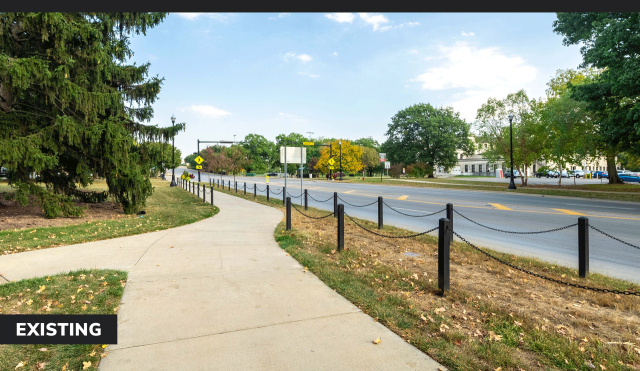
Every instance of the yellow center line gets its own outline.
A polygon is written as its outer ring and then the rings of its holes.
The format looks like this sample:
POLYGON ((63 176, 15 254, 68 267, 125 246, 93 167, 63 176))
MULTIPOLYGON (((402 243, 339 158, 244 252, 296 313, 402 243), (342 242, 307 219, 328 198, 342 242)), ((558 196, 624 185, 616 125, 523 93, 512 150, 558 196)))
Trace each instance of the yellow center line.
POLYGON ((497 209, 502 210, 507 210, 511 211, 514 210, 510 208, 502 205, 501 204, 493 203, 489 203, 489 204, 497 209))
POLYGON ((566 214, 570 215, 585 216, 585 214, 576 212, 574 211, 563 209, 555 209, 553 210, 559 211, 566 214))
POLYGON ((407 195, 403 195, 399 197, 398 200, 406 200, 409 196, 407 195))

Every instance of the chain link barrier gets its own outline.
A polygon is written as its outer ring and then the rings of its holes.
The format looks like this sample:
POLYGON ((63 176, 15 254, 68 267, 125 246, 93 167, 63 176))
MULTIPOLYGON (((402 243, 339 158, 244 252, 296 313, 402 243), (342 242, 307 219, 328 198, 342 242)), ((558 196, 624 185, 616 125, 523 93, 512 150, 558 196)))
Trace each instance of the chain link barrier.
POLYGON ((282 190, 278 193, 275 192, 270 189, 270 193, 275 195, 279 195, 282 194, 282 193, 284 189, 282 190))
POLYGON ((377 200, 369 204, 363 205, 355 205, 348 202, 344 200, 339 196, 337 198, 346 204, 351 206, 354 207, 365 207, 370 206, 377 203, 378 202, 377 200))
POLYGON ((438 229, 440 227, 436 227, 430 230, 416 234, 412 235, 404 236, 392 236, 380 234, 376 232, 372 231, 361 225, 345 212, 344 215, 345 215, 354 223, 361 228, 375 235, 382 237, 390 238, 395 239, 399 239, 410 238, 420 236, 434 231, 438 229))
POLYGON ((383 200, 383 204, 392 210, 400 214, 411 217, 426 217, 430 216, 446 211, 446 208, 443 209, 433 213, 422 215, 415 215, 407 214, 397 210, 389 205, 384 201, 383 200))
POLYGON ((618 238, 608 234, 595 227, 594 227, 590 224, 589 223, 589 227, 594 230, 606 236, 619 242, 635 248, 638 249, 640 249, 640 247, 627 242, 622 240, 618 238))
POLYGON ((260 192, 265 192, 266 190, 266 188, 262 190, 259 189, 261 188, 256 187, 257 191, 260 192))
POLYGON ((317 202, 325 202, 329 201, 333 199, 333 196, 331 196, 326 200, 322 201, 315 199, 312 195, 308 193, 308 196, 313 200, 317 202))
POLYGON ((314 217, 306 214, 301 211, 297 208, 295 204, 292 203, 291 206, 297 211, 304 216, 308 218, 317 219, 322 219, 334 215, 334 213, 332 212, 324 216, 320 217, 314 217))
POLYGON ((539 234, 553 232, 562 230, 570 228, 579 225, 576 223, 562 227, 557 228, 548 230, 528 232, 510 231, 498 229, 484 225, 472 220, 465 216, 461 214, 455 209, 453 211, 460 216, 465 219, 475 224, 485 228, 504 233, 517 234, 539 234))
POLYGON ((464 238, 454 231, 451 232, 464 242, 476 250, 480 252, 486 256, 498 262, 517 270, 530 275, 536 277, 549 281, 568 286, 573 287, 594 291, 596 292, 611 293, 622 295, 629 295, 640 296, 640 292, 621 291, 612 289, 606 289, 598 288, 577 284, 567 282, 557 279, 550 277, 545 276, 535 273, 514 265, 490 254, 481 249, 470 242, 464 238))
POLYGON ((289 197, 296 198, 300 198, 301 196, 302 195, 296 196, 294 196, 287 192, 287 194, 289 197))

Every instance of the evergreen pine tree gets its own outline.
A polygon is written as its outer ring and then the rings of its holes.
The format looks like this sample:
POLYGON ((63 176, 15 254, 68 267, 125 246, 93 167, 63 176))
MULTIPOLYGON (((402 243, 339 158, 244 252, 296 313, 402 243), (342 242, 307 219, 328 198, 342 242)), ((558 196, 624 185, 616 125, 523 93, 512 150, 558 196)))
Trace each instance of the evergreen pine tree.
POLYGON ((81 214, 81 210, 72 205, 70 196, 78 185, 88 186, 95 175, 105 178, 109 191, 122 205, 126 214, 138 211, 152 191, 148 173, 161 155, 159 146, 150 146, 149 142, 166 142, 179 131, 184 129, 184 124, 163 128, 142 124, 153 117, 152 104, 156 101, 163 79, 148 76, 150 64, 127 64, 134 52, 130 49, 130 36, 144 34, 165 19, 166 13, 0 13, 0 164, 9 170, 9 182, 18 189, 16 198, 25 204, 29 193, 37 195, 48 217, 81 214))

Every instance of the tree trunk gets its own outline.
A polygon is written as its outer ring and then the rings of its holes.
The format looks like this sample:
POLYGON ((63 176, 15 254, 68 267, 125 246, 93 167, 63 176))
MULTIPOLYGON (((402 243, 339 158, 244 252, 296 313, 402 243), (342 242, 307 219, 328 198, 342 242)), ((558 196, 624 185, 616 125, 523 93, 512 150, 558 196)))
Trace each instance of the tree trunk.
POLYGON ((559 178, 558 185, 561 186, 562 176, 562 165, 559 165, 559 178))
MULTIPOLYGON (((527 186, 528 182, 528 178, 525 172, 521 171, 519 167, 519 165, 516 169, 521 175, 520 174, 521 182, 521 186, 527 186)), ((527 165, 525 163, 524 167, 525 171, 527 169, 527 165)))
POLYGON ((615 163, 615 154, 609 154, 606 156, 607 164, 608 176, 609 184, 622 184, 622 180, 618 177, 617 171, 615 163))
POLYGON ((431 167, 431 171, 429 173, 428 178, 434 178, 433 171, 434 173, 435 168, 434 163, 429 163, 427 164, 431 167))

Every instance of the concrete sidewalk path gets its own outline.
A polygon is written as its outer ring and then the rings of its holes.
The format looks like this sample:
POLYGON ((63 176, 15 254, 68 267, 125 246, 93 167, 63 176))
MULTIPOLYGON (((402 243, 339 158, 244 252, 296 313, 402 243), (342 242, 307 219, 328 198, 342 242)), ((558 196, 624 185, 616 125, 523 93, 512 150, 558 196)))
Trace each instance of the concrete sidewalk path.
POLYGON ((118 344, 107 346, 108 355, 100 362, 101 371, 146 370, 436 370, 442 366, 361 311, 310 273, 278 246, 273 237, 274 228, 284 218, 280 210, 216 192, 214 202, 222 210, 215 217, 173 229, 134 236, 15 254, 0 257, 0 272, 8 281, 84 268, 115 268, 129 271, 129 280, 125 289, 118 315, 118 344), (377 346, 371 342, 378 337, 383 340, 377 346))

